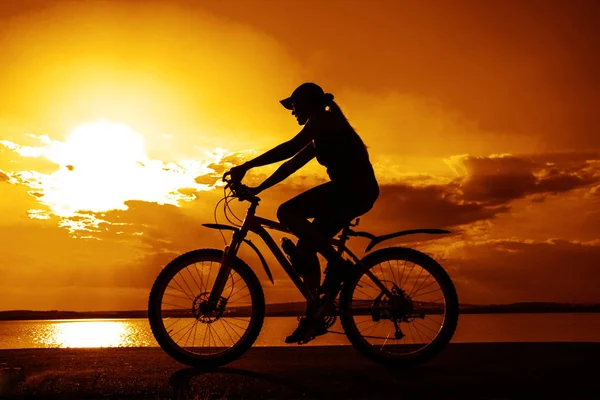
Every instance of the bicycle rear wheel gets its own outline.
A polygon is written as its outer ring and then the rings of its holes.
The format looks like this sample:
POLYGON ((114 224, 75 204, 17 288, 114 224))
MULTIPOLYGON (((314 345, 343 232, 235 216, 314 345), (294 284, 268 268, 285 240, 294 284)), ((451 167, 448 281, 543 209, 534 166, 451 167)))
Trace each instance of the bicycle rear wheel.
POLYGON ((458 322, 458 298, 452 281, 443 268, 434 260, 425 254, 409 248, 394 247, 375 251, 361 260, 367 269, 391 292, 391 296, 385 294, 365 272, 361 271, 354 280, 344 285, 340 297, 340 320, 348 338, 355 348, 370 359, 386 365, 401 367, 412 366, 426 362, 442 351, 452 338, 458 322))
POLYGON ((166 353, 179 362, 195 367, 212 367, 226 364, 240 357, 255 341, 262 327, 265 311, 264 297, 261 285, 251 268, 237 257, 232 260, 231 270, 220 299, 215 310, 209 313, 205 312, 202 304, 207 301, 222 261, 223 251, 215 249, 201 249, 184 254, 171 261, 161 272, 155 282, 150 293, 148 315, 151 328, 157 342, 166 353))

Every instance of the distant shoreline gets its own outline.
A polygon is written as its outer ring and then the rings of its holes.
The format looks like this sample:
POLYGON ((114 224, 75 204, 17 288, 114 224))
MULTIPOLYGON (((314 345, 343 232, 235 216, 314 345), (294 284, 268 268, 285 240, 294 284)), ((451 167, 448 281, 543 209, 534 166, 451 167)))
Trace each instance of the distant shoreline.
MULTIPOLYGON (((600 313, 600 304, 579 304, 557 303, 514 303, 512 304, 475 305, 465 304, 460 307, 460 314, 507 314, 536 313, 600 313)), ((13 310, 9 311, 0 311, 0 321, 33 320, 79 319, 147 318, 147 310, 114 311, 86 311, 82 312, 54 310, 45 311, 25 310, 13 310)), ((266 316, 270 317, 277 316, 299 316, 304 315, 305 303, 301 302, 289 303, 266 304, 266 316)))

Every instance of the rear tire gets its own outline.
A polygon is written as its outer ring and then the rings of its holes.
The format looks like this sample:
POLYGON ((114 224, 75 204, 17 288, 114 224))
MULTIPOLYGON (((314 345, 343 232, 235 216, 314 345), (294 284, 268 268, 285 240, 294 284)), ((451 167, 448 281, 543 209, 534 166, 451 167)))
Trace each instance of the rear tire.
MULTIPOLYGON (((458 299, 454 285, 445 270, 433 258, 412 248, 393 247, 375 251, 361 260, 365 267, 377 276, 382 283, 389 289, 395 285, 397 293, 406 293, 411 309, 408 317, 396 319, 404 337, 395 338, 396 330, 392 318, 385 316, 386 311, 381 311, 385 305, 392 304, 392 300, 385 304, 386 296, 376 300, 381 291, 363 271, 353 280, 344 284, 340 297, 340 319, 345 332, 352 345, 365 356, 384 365, 398 367, 409 367, 427 362, 440 353, 450 341, 455 331, 458 321, 458 299), (404 270, 400 279, 400 267, 394 268, 391 263, 413 264, 410 274, 417 268, 412 283, 404 270), (372 337, 368 330, 377 331, 378 327, 370 327, 380 323, 385 324, 387 319, 388 326, 383 324, 382 337, 372 337), (428 300, 416 300, 408 295, 412 291, 419 298, 419 292, 430 293, 432 297, 428 300), (435 282, 439 287, 439 293, 431 287, 435 282), (369 291, 374 294, 372 302, 369 298, 369 291), (410 315, 425 315, 411 319, 410 315), (364 333, 360 331, 361 327, 368 327, 364 333), (424 271, 430 275, 421 278, 424 271), (358 299, 364 295, 367 299, 358 299), (416 272, 420 274, 415 280, 416 272), (436 328, 435 323, 442 325, 436 328), (387 266, 389 273, 385 274, 387 266), (443 299, 444 304, 438 304, 443 299), (433 320, 434 326, 429 325, 433 320), (416 343, 421 341, 429 343, 416 343)), ((402 294, 395 299, 401 298, 402 294)))
POLYGON ((199 308, 199 304, 206 300, 212 287, 210 277, 216 277, 223 258, 223 251, 216 249, 201 249, 186 253, 174 259, 161 271, 153 285, 148 302, 148 316, 151 329, 155 338, 162 349, 174 359, 189 366, 205 368, 223 365, 234 361, 250 348, 258 336, 263 324, 265 312, 264 294, 258 278, 249 266, 237 257, 232 259, 230 275, 222 295, 223 305, 221 310, 210 315, 203 314, 199 308), (199 328, 204 330, 204 340, 195 347, 195 341, 199 328), (187 336, 185 344, 178 343, 175 339, 178 332, 183 332, 182 340, 187 336), (239 294, 242 281, 246 285, 248 294, 239 294), (246 302, 237 304, 229 304, 241 296, 246 302), (193 332, 194 339, 190 347, 187 346, 193 332), (210 263, 210 271, 204 267, 204 263, 210 263), (206 354, 206 340, 208 336, 208 354, 206 354), (211 354, 211 340, 215 351, 211 354), (199 270, 197 263, 203 265, 199 270), (212 268, 216 262, 218 268, 212 268), (231 342, 230 346, 224 342, 231 342))

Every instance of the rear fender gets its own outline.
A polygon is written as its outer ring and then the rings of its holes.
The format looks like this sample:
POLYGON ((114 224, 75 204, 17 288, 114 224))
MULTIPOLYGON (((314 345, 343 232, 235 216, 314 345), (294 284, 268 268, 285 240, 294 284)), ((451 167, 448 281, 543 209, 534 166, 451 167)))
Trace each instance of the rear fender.
POLYGON ((373 247, 382 242, 396 237, 408 235, 413 234, 423 233, 430 234, 446 234, 451 232, 446 230, 440 229, 413 229, 411 230, 405 230, 379 236, 375 236, 366 232, 356 232, 356 236, 361 236, 371 238, 371 240, 367 247, 366 246, 365 252, 370 251, 373 247))

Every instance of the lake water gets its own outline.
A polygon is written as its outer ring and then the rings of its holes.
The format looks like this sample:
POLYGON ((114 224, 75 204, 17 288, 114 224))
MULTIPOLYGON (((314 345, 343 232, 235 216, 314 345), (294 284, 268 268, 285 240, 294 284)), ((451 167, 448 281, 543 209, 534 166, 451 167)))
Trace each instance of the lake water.
MULTIPOLYGON (((121 347, 158 347, 146 319, 103 319, 101 320, 46 320, 24 321, 0 321, 0 349, 39 348, 121 347)), ((461 342, 600 342, 600 313, 554 314, 461 314, 457 331, 452 341, 456 343, 461 342)), ((285 346, 283 339, 295 329, 297 322, 296 317, 267 317, 255 346, 285 346)), ((343 334, 329 333, 310 342, 308 346, 331 345, 349 345, 348 339, 343 334)), ((330 330, 341 332, 341 327, 338 321, 330 330)))

